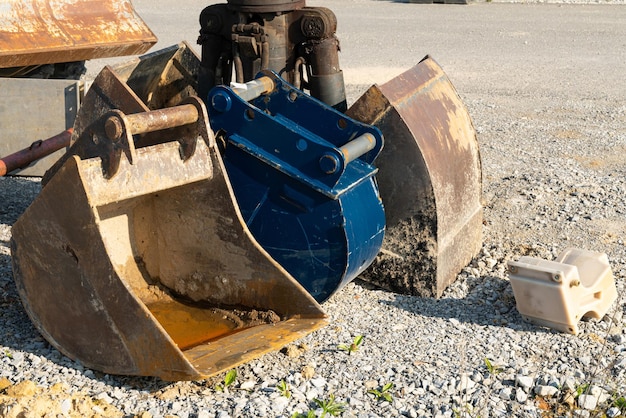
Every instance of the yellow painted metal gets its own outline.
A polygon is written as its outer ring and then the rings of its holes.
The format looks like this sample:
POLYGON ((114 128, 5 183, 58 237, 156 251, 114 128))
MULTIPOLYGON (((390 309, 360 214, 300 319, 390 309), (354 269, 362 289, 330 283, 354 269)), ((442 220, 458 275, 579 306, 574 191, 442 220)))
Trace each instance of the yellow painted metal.
POLYGON ((0 0, 0 68, 7 68, 77 61, 116 56, 141 54, 147 51, 158 39, 135 11, 129 0, 0 0))

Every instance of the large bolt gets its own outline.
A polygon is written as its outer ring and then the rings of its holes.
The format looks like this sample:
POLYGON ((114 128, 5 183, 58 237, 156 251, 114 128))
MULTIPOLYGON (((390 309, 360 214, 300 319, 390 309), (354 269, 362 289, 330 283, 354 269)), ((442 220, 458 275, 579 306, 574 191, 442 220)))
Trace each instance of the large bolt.
POLYGON ((340 163, 339 158, 335 155, 329 153, 322 156, 319 161, 319 165, 322 170, 325 174, 333 174, 339 169, 340 163))
POLYGON ((326 32, 326 28, 324 20, 318 16, 306 16, 302 19, 301 26, 301 30, 304 35, 310 38, 322 38, 326 32))
POLYGON ((120 119, 116 116, 110 116, 106 121, 104 126, 106 135, 111 141, 115 142, 119 141, 123 133, 123 125, 120 119))
POLYGON ((212 96, 211 100, 211 104, 213 108, 219 112, 223 113, 229 111, 232 105, 231 98, 223 92, 217 92, 212 96))

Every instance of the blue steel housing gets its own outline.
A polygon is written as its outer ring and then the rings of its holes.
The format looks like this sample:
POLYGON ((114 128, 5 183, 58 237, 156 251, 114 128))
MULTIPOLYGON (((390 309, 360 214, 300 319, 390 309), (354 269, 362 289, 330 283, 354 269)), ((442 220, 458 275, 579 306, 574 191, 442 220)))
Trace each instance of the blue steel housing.
POLYGON ((377 128, 351 119, 325 104, 293 87, 272 72, 263 72, 256 78, 269 77, 275 88, 248 101, 239 96, 242 90, 219 86, 212 89, 206 100, 212 128, 222 142, 225 165, 241 212, 248 227, 261 246, 297 280, 319 302, 325 301, 336 291, 352 280, 372 263, 381 247, 385 228, 385 217, 374 176, 377 170, 371 164, 384 146, 382 134, 377 128))

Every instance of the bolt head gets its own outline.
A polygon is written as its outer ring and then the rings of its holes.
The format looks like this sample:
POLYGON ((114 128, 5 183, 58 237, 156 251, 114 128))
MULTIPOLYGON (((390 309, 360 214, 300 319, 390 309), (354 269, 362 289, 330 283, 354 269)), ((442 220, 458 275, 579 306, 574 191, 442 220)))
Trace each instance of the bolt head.
POLYGON ((232 106, 232 102, 230 97, 226 93, 222 92, 218 92, 211 97, 211 106, 217 111, 223 113, 228 112, 232 106))
POLYGON ((319 161, 319 165, 322 171, 326 174, 334 174, 338 170, 340 166, 340 162, 338 157, 332 154, 326 154, 321 157, 319 161))
POLYGON ((123 126, 122 122, 119 118, 115 116, 111 116, 106 120, 104 128, 105 128, 105 132, 107 136, 110 140, 115 142, 119 141, 123 133, 123 126))

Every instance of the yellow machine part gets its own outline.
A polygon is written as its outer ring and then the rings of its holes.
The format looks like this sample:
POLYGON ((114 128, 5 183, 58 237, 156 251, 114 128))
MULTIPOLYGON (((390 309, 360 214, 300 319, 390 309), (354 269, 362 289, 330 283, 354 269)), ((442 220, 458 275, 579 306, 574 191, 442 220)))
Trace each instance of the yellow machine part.
POLYGON ((18 67, 76 61, 116 56, 142 54, 157 42, 157 38, 135 11, 129 0, 0 0, 0 68, 18 67))
POLYGON ((122 69, 122 76, 109 67, 103 69, 88 92, 75 124, 73 143, 65 156, 47 172, 42 191, 13 227, 11 244, 14 278, 25 309, 42 335, 61 352, 89 368, 112 374, 157 376, 165 380, 193 380, 215 375, 285 345, 326 324, 325 315, 317 301, 255 242, 240 214, 201 100, 186 93, 195 89, 182 87, 195 79, 187 70, 193 71, 193 53, 183 46, 150 56, 122 69), (176 99, 165 97, 161 83, 176 83, 176 99), (138 95, 131 85, 154 86, 154 95, 145 90, 138 95), (170 108, 150 110, 149 103, 171 102, 170 108), (150 71, 155 84, 145 84, 150 71), (144 103, 143 94, 153 99, 144 103))

